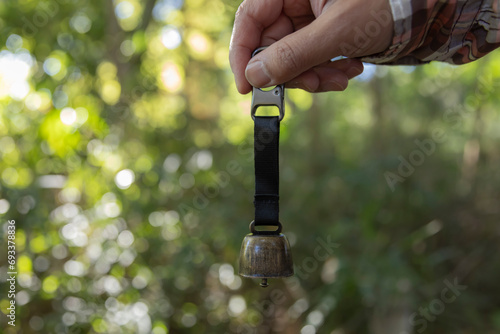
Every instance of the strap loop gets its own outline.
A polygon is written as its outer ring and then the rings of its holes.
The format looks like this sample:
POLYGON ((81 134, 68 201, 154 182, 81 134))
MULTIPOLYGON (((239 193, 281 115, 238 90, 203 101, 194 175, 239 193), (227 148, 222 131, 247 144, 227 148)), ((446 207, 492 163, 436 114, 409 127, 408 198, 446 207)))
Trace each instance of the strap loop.
MULTIPOLYGON (((254 87, 252 95, 251 116, 255 123, 254 130, 255 181, 255 194, 254 198, 255 212, 255 220, 251 223, 251 229, 255 230, 252 226, 278 226, 278 230, 269 234, 281 233, 281 224, 279 221, 279 144, 280 122, 284 116, 284 97, 285 89, 284 85, 278 85, 270 90, 264 90, 254 87), (276 106, 279 110, 279 116, 256 116, 256 111, 261 106, 276 106)), ((264 49, 265 46, 254 51, 252 57, 264 49)))
POLYGON ((256 226, 255 221, 252 221, 249 226, 251 233, 259 235, 271 235, 280 234, 282 230, 282 224, 279 222, 277 222, 277 225, 273 225, 273 226, 277 226, 277 229, 273 231, 262 231, 256 230, 256 226))
POLYGON ((272 225, 277 226, 279 223, 279 124, 279 116, 255 116, 254 141, 255 167, 255 195, 254 199, 255 211, 255 225, 272 225))

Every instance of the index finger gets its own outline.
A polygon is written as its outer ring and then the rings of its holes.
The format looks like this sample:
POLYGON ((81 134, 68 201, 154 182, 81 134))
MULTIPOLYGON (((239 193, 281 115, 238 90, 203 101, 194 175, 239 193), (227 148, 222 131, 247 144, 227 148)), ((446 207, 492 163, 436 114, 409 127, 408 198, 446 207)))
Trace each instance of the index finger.
POLYGON ((245 69, 251 57, 253 50, 260 46, 262 32, 276 21, 279 17, 283 9, 283 0, 270 2, 269 0, 245 0, 239 7, 235 16, 235 20, 230 45, 229 59, 231 68, 234 74, 237 88, 240 93, 245 94, 251 91, 251 86, 246 79, 245 74, 245 69))

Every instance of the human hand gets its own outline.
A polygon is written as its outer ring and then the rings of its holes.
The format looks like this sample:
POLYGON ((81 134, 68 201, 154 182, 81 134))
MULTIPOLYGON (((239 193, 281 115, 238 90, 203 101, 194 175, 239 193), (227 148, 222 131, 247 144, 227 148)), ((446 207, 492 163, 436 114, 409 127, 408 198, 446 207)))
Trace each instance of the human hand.
POLYGON ((335 91, 344 90, 348 84, 348 80, 362 73, 364 65, 357 59, 349 58, 336 61, 329 61, 337 56, 360 57, 384 51, 390 44, 393 32, 393 20, 388 0, 259 0, 245 0, 237 10, 231 41, 229 58, 238 91, 243 94, 250 92, 253 86, 262 88, 284 83, 290 88, 301 88, 310 92, 335 91), (252 58, 252 51, 261 46, 270 46, 252 58))

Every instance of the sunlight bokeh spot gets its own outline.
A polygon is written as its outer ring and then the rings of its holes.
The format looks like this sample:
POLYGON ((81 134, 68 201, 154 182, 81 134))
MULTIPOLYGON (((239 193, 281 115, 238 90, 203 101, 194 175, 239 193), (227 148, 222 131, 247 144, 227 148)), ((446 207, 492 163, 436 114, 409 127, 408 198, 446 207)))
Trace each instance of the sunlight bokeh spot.
POLYGON ((52 102, 54 107, 58 109, 60 109, 64 108, 67 104, 69 100, 69 98, 65 91, 59 90, 57 91, 55 91, 52 96, 52 102))
POLYGON ((115 80, 106 80, 102 82, 100 91, 102 99, 109 105, 113 105, 117 103, 120 97, 121 91, 121 87, 119 82, 115 80))
POLYGON ((157 324, 152 330, 151 334, 168 334, 168 332, 165 326, 157 324))
POLYGON ((181 230, 177 223, 176 225, 168 226, 170 225, 163 226, 161 233, 161 234, 164 239, 169 241, 174 240, 180 237, 181 235, 181 230))
POLYGON ((22 49, 15 53, 5 50, 0 51, 0 99, 6 96, 9 96, 16 100, 21 100, 27 96, 30 90, 29 84, 27 80, 30 74, 33 64, 33 58, 27 51, 22 49))
POLYGON ((120 19, 125 19, 130 18, 134 13, 134 9, 135 11, 134 5, 128 1, 122 1, 116 5, 115 12, 116 16, 120 19))
POLYGON ((145 303, 141 302, 135 302, 132 308, 132 312, 135 316, 140 317, 141 317, 147 314, 149 310, 148 306, 145 303))
POLYGON ((97 72, 98 76, 102 79, 114 79, 116 76, 118 71, 116 65, 108 61, 102 61, 97 68, 97 72))
POLYGON ((211 168, 212 166, 213 160, 212 153, 208 150, 203 150, 196 152, 191 158, 188 164, 188 167, 193 170, 207 170, 211 168))
POLYGON ((181 321, 184 326, 184 327, 188 328, 192 327, 196 324, 197 320, 196 316, 193 314, 189 313, 182 315, 181 321))
POLYGON ((193 31, 188 34, 187 41, 193 56, 199 59, 208 59, 212 50, 212 46, 211 42, 208 37, 201 33, 197 31, 193 31))
POLYGON ((23 81, 19 81, 14 83, 11 87, 10 95, 13 99, 17 100, 21 100, 29 93, 30 89, 30 87, 28 83, 23 81))
POLYGON ((119 255, 118 262, 119 262, 121 266, 126 267, 130 266, 134 261, 136 256, 134 252, 128 249, 126 250, 125 250, 119 255))
POLYGON ((323 324, 324 320, 324 316, 322 312, 318 310, 313 310, 307 317, 307 322, 311 324, 317 328, 321 326, 323 324))
POLYGON ((62 304, 65 310, 76 312, 80 311, 84 308, 86 304, 85 300, 82 299, 77 297, 71 296, 64 298, 62 304))
POLYGON ((2 173, 2 181, 9 185, 15 185, 19 178, 19 174, 17 170, 15 168, 9 167, 8 166, 2 173))
POLYGON ((60 244, 53 246, 51 253, 53 257, 60 260, 66 257, 68 253, 68 250, 65 245, 61 244, 60 244))
POLYGON ((43 100, 41 95, 35 92, 36 93, 30 93, 25 99, 25 104, 27 108, 33 111, 38 110, 41 108, 43 100))
POLYGON ((69 187, 62 189, 58 196, 58 198, 61 202, 66 203, 74 203, 78 202, 81 198, 81 192, 78 188, 74 187, 69 187))
POLYGON ((232 265, 231 264, 225 263, 226 264, 222 264, 219 268, 219 278, 220 282, 224 285, 230 285, 234 280, 235 275, 234 274, 234 269, 232 265))
POLYGON ((119 189, 125 189, 129 188, 134 181, 135 179, 135 175, 133 171, 129 169, 124 169, 117 173, 115 177, 115 182, 119 189))
POLYGON ((306 325, 301 329, 300 334, 315 334, 317 333, 316 328, 312 325, 306 325))
POLYGON ((35 253, 39 253, 43 252, 47 249, 49 248, 49 240, 42 235, 38 235, 38 236, 30 240, 30 249, 35 253))
POLYGON ((24 255, 20 255, 17 259, 17 268, 19 272, 24 273, 28 273, 32 272, 32 262, 30 257, 29 256, 22 254, 24 255))
POLYGON ((240 295, 236 295, 231 297, 229 301, 228 308, 230 315, 235 316, 237 316, 243 313, 246 309, 246 303, 244 298, 240 295))
POLYGON ((11 34, 7 39, 5 44, 9 50, 14 52, 16 51, 23 46, 23 41, 22 37, 16 34, 11 34))
POLYGON ((194 186, 195 182, 195 179, 193 174, 189 173, 185 173, 180 176, 179 181, 180 186, 185 189, 188 189, 194 186))
POLYGON ((180 91, 183 86, 183 75, 181 71, 177 65, 168 61, 163 67, 161 74, 161 79, 164 86, 167 90, 174 93, 180 91))
POLYGON ((117 295, 122 289, 120 283, 115 277, 111 276, 105 276, 103 279, 103 286, 106 292, 111 295, 117 295))
POLYGON ((64 265, 64 269, 67 274, 73 276, 80 276, 78 277, 84 276, 86 272, 84 264, 78 261, 70 260, 71 261, 67 261, 64 265))
POLYGON ((76 122, 79 124, 77 125, 81 125, 83 124, 88 120, 89 114, 87 109, 83 107, 79 107, 75 109, 76 113, 76 122))
POLYGON ((180 156, 174 153, 172 153, 166 158, 163 164, 163 168, 168 172, 171 173, 175 173, 179 168, 181 164, 181 160, 180 156))
POLYGON ((0 138, 0 152, 4 154, 7 154, 12 152, 15 150, 16 146, 15 142, 12 137, 7 136, 0 138))
POLYGON ((9 211, 10 206, 10 202, 5 199, 0 199, 0 214, 4 214, 9 211))
POLYGON ((235 275, 233 281, 228 284, 227 286, 232 290, 237 290, 241 288, 243 282, 242 281, 241 277, 235 275))
POLYGON ((164 225, 163 224, 164 220, 164 216, 162 212, 156 211, 151 213, 150 213, 148 217, 148 220, 151 225, 156 227, 164 225))
POLYGON ((172 49, 170 50, 177 48, 180 44, 182 40, 181 36, 177 28, 176 28, 172 26, 167 26, 162 29, 161 34, 161 38, 162 44, 168 49, 172 49))
POLYGON ((53 76, 57 75, 60 71, 62 67, 61 61, 59 59, 52 57, 50 57, 45 60, 43 64, 43 68, 45 72, 46 73, 51 76, 53 76))
POLYGON ((183 1, 184 0, 158 0, 153 10, 153 17, 158 21, 166 21, 168 18, 170 13, 182 7, 183 1))
POLYGON ((137 289, 144 289, 147 285, 148 283, 146 279, 142 276, 137 276, 133 278, 132 282, 132 286, 137 289))
POLYGON ((119 205, 115 202, 108 202, 110 203, 105 203, 103 206, 103 212, 106 217, 111 218, 117 217, 121 213, 121 209, 119 205))
POLYGON ((118 245, 125 248, 129 247, 133 244, 134 240, 134 237, 132 233, 128 230, 123 230, 125 231, 120 232, 117 239, 118 245))
POLYGON ((77 115, 76 111, 72 108, 65 108, 61 110, 60 115, 60 121, 66 125, 72 125, 77 119, 77 115))
POLYGON ((16 297, 16 302, 21 306, 25 305, 26 304, 31 300, 30 296, 28 292, 24 290, 17 292, 15 299, 16 297))
POLYGON ((73 313, 69 312, 65 312, 62 317, 61 319, 64 324, 64 325, 68 326, 72 326, 76 321, 76 315, 73 313))
POLYGON ((91 20, 85 15, 86 14, 80 13, 71 18, 70 23, 71 27, 76 31, 79 33, 84 34, 88 32, 91 28, 92 24, 91 20))
POLYGON ((120 50, 123 55, 127 57, 132 56, 136 50, 136 47, 133 41, 127 39, 122 42, 120 46, 120 50))
POLYGON ((174 225, 178 223, 180 219, 180 217, 179 213, 173 210, 170 210, 164 214, 164 220, 167 225, 174 225))
POLYGON ((50 294, 56 291, 59 286, 59 281, 57 277, 52 275, 51 275, 47 277, 43 280, 43 282, 42 287, 45 292, 50 294))

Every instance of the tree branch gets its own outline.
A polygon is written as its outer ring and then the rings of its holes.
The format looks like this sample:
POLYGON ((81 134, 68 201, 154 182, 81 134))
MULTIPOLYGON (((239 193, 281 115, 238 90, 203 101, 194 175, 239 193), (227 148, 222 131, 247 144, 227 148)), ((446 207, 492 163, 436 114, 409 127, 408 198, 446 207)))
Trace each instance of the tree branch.
POLYGON ((156 5, 156 0, 147 0, 144 6, 144 8, 140 24, 134 29, 134 32, 140 30, 145 30, 148 26, 151 20, 153 13, 154 6, 156 5))

